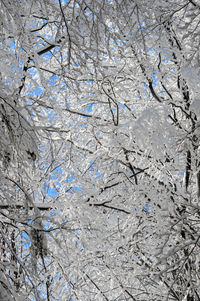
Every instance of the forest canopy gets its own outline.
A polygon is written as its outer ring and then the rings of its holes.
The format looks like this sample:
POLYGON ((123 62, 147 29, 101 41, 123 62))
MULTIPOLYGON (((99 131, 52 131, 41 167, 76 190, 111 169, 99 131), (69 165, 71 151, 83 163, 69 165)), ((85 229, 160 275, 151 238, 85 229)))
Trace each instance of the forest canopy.
POLYGON ((131 300, 138 301, 200 301, 200 164, 199 156, 200 126, 200 68, 199 45, 200 3, 195 0, 12 0, 0 0, 0 224, 0 300, 11 301, 17 300, 80 301, 98 300, 115 301, 131 300))

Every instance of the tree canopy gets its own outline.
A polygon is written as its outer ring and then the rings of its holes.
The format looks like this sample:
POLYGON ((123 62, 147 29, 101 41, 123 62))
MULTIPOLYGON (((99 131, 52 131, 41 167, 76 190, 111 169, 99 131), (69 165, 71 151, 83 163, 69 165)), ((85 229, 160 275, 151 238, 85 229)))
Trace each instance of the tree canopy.
POLYGON ((0 54, 0 218, 0 300, 21 300, 120 301, 124 300, 151 301, 171 300, 200 301, 200 164, 199 155, 200 121, 200 101, 199 90, 200 76, 199 37, 200 7, 198 0, 27 0, 0 0, 0 54))

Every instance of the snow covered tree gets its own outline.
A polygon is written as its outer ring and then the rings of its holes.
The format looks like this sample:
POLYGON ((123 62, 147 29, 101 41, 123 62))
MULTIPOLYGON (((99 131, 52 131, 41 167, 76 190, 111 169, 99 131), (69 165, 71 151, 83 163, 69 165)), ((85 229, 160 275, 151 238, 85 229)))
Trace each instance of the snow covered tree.
POLYGON ((196 301, 200 299, 199 281, 200 263, 199 206, 200 186, 199 137, 200 108, 199 87, 199 4, 194 0, 140 0, 66 0, 10 1, 2 0, 0 4, 1 24, 0 50, 1 54, 0 131, 0 173, 0 237, 1 255, 0 284, 1 298, 7 300, 85 300, 179 300, 196 301))

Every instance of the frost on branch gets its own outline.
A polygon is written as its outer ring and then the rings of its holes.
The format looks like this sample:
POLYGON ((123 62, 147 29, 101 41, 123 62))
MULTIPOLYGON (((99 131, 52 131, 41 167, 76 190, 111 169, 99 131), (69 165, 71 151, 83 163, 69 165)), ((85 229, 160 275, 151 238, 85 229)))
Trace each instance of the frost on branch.
POLYGON ((1 241, 4 273, 16 294, 25 294, 28 299, 65 300, 107 300, 168 301, 176 300, 198 301, 200 297, 199 286, 199 186, 199 91, 199 7, 196 1, 155 1, 151 0, 131 1, 101 1, 97 0, 73 1, 1 1, 2 30, 0 47, 2 66, 0 104, 1 183, 0 192, 1 203, 0 220, 2 224, 1 241))

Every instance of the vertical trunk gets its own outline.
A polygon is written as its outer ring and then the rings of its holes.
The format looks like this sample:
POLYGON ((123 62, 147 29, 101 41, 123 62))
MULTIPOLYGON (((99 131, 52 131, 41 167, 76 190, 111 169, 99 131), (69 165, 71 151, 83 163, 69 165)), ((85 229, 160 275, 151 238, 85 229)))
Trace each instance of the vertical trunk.
POLYGON ((186 157, 186 164, 185 179, 185 187, 187 193, 188 190, 189 182, 191 170, 191 153, 188 149, 186 157))
POLYGON ((198 171, 197 174, 197 180, 196 178, 197 182, 197 196, 199 199, 200 195, 200 171, 198 171))

